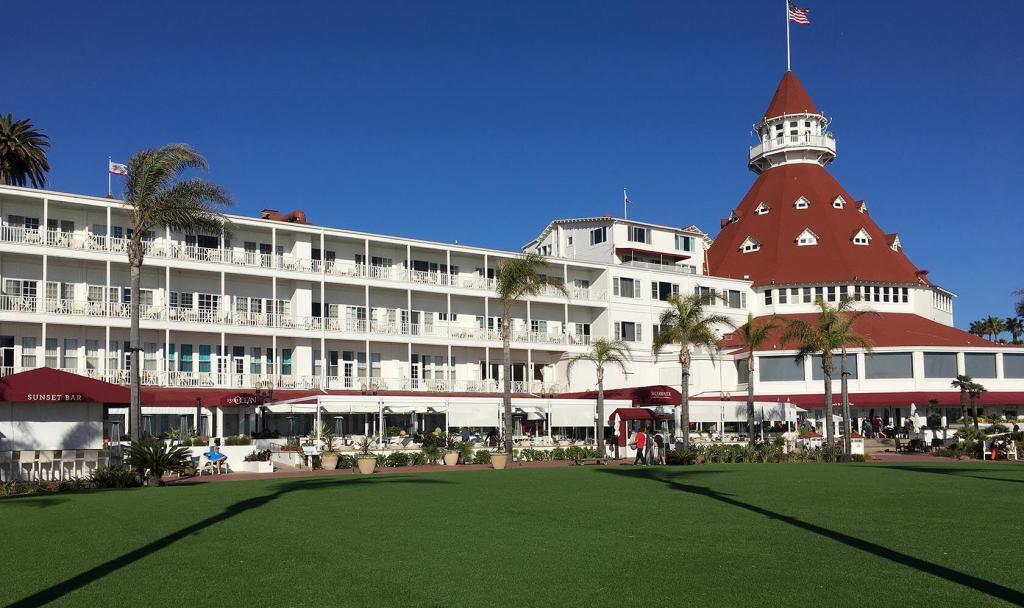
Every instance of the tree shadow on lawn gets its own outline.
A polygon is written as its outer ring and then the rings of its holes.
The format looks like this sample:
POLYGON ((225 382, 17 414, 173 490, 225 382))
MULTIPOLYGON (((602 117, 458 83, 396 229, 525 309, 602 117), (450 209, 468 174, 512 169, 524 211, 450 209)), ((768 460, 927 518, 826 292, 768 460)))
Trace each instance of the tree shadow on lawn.
POLYGON ((68 501, 68 498, 49 497, 13 496, 0 497, 0 505, 15 506, 19 505, 40 508, 45 508, 58 505, 68 501))
POLYGON ((10 607, 42 606, 78 589, 94 582, 149 555, 166 548, 176 542, 238 515, 259 508, 284 495, 296 492, 322 489, 330 487, 343 489, 355 484, 372 483, 445 484, 452 482, 440 480, 409 477, 389 476, 383 479, 359 478, 314 480, 304 479, 284 483, 272 493, 245 499, 226 506, 221 512, 166 535, 145 545, 12 603, 10 607))
MULTIPOLYGON (((971 474, 979 472, 1001 472, 1001 469, 995 469, 989 468, 983 469, 979 469, 948 467, 934 467, 903 465, 872 465, 873 467, 913 472, 938 474, 959 477, 964 477, 982 480, 1012 483, 1024 483, 1024 479, 1011 479, 971 474)), ((1013 465, 1001 465, 1009 467, 1013 465)))
MULTIPOLYGON (((736 499, 731 495, 713 490, 709 488, 687 484, 672 478, 678 476, 648 469, 642 470, 623 470, 623 468, 608 468, 603 472, 628 477, 645 478, 660 482, 674 490, 708 498, 761 515, 838 542, 859 550, 975 590, 1005 601, 1018 605, 1024 605, 1024 594, 1020 591, 894 550, 884 546, 836 531, 736 499)), ((688 471, 682 474, 688 476, 692 474, 688 471)))

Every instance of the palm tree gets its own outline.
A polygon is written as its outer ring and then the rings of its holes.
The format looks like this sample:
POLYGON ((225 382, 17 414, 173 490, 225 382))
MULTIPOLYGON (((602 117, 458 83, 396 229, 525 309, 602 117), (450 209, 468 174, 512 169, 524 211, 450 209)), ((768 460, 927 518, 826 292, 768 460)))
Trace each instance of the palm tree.
POLYGON ((985 333, 989 338, 993 342, 997 340, 999 334, 1005 331, 1005 326, 1002 318, 990 315, 980 321, 981 325, 984 329, 985 333))
POLYGON ((724 325, 732 329, 736 326, 729 317, 719 314, 710 314, 705 311, 705 302, 699 294, 684 295, 674 294, 668 300, 670 308, 662 312, 659 319, 659 333, 654 337, 652 349, 655 359, 669 345, 679 346, 678 358, 681 368, 681 387, 682 401, 677 422, 677 432, 681 434, 682 445, 685 449, 689 444, 689 381, 692 358, 692 349, 704 348, 711 352, 717 353, 720 349, 720 339, 715 330, 715 325, 724 325))
MULTIPOLYGON (((801 319, 789 320, 787 328, 781 340, 783 343, 794 341, 800 345, 796 358, 798 362, 807 356, 820 353, 824 384, 824 407, 826 422, 826 441, 829 446, 834 446, 832 391, 832 374, 834 370, 834 353, 838 350, 842 354, 841 369, 845 376, 845 349, 850 346, 860 347, 870 352, 873 345, 869 339, 852 331, 853 324, 862 316, 871 312, 866 310, 858 311, 853 309, 855 300, 844 298, 834 307, 819 297, 816 302, 820 312, 815 326, 801 319)), ((848 401, 843 406, 844 436, 844 453, 849 455, 851 447, 850 435, 852 430, 848 401)))
POLYGON ((968 388, 968 392, 970 399, 973 421, 975 430, 978 430, 979 426, 978 417, 978 402, 980 399, 982 394, 988 390, 979 383, 971 382, 968 388))
POLYGON ((0 115, 0 182, 9 185, 25 187, 29 184, 36 189, 45 186, 46 174, 50 169, 45 149, 50 146, 49 137, 36 129, 28 119, 14 120, 12 114, 0 115))
POLYGON ((538 295, 546 285, 551 287, 568 297, 568 293, 563 284, 551 281, 539 271, 545 262, 544 257, 534 252, 528 252, 516 257, 501 260, 497 265, 495 276, 495 289, 502 308, 502 325, 500 330, 503 347, 503 390, 505 450, 508 460, 512 461, 512 447, 513 425, 511 403, 511 354, 510 347, 512 324, 511 314, 513 305, 524 298, 538 295))
POLYGON ((970 323, 968 333, 981 337, 985 337, 986 331, 982 321, 975 321, 970 323))
POLYGON ((764 342, 768 337, 771 331, 778 327, 774 316, 762 323, 757 323, 752 313, 748 313, 747 322, 736 331, 735 335, 748 351, 748 356, 746 361, 747 377, 747 409, 749 442, 752 447, 755 443, 754 402, 754 392, 755 352, 764 342))
POLYGON ((587 352, 572 356, 568 361, 566 371, 568 377, 576 364, 583 362, 588 362, 594 364, 597 375, 597 444, 603 455, 605 448, 605 441, 604 434, 606 423, 604 412, 604 373, 606 365, 617 365, 625 375, 627 370, 625 363, 629 358, 629 348, 622 340, 612 340, 605 338, 599 338, 591 345, 591 349, 587 352))
POLYGON ((1019 343, 1020 336, 1024 333, 1024 318, 1020 317, 1009 317, 1004 320, 1004 331, 1010 333, 1012 343, 1016 344, 1019 343))
POLYGON ((1012 295, 1021 296, 1018 300, 1015 305, 1015 311, 1018 317, 1024 317, 1024 289, 1014 291, 1012 295))
POLYGON ((220 212, 231 204, 231 196, 222 186, 197 178, 183 178, 182 173, 190 169, 206 170, 208 166, 205 159, 189 145, 177 143, 167 145, 157 149, 143 149, 132 155, 127 164, 128 170, 123 199, 131 215, 132 232, 127 248, 130 270, 130 382, 131 388, 130 435, 133 442, 141 439, 141 390, 139 358, 140 332, 140 292, 141 270, 146 249, 144 241, 145 235, 164 227, 196 233, 220 233, 224 228, 225 217, 220 212))
POLYGON ((974 383, 971 377, 963 374, 958 374, 951 383, 952 387, 960 390, 960 402, 964 428, 968 425, 968 408, 967 404, 968 392, 970 388, 974 383))

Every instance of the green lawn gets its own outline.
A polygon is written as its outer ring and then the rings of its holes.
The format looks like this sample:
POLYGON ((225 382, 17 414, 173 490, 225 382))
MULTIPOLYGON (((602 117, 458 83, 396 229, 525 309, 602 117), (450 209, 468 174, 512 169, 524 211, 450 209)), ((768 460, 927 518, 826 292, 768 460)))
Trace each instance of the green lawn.
POLYGON ((493 470, 221 483, 151 489, 88 492, 0 500, 0 604, 40 605, 46 601, 81 606, 561 606, 703 605, 740 606, 850 605, 988 606, 1024 602, 1024 552, 1021 548, 1024 465, 950 464, 730 465, 637 469, 631 467, 493 470))

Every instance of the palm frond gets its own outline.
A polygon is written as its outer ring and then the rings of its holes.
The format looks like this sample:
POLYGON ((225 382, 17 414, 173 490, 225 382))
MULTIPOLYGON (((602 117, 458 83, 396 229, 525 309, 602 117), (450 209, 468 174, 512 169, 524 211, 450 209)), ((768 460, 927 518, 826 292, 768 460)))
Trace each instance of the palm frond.
POLYGON ((14 120, 12 114, 0 115, 0 182, 9 185, 25 187, 29 185, 35 188, 45 187, 46 175, 50 168, 46 150, 50 145, 48 136, 36 129, 28 119, 14 120))

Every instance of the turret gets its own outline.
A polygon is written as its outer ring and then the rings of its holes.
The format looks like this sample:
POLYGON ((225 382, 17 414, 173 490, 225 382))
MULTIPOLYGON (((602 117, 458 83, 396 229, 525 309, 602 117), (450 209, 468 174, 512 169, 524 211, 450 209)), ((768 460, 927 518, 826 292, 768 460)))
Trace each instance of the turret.
POLYGON ((832 162, 836 155, 835 141, 827 130, 828 121, 817 109, 803 85, 792 71, 787 71, 780 82, 762 120, 754 128, 761 142, 749 150, 749 169, 759 174, 775 166, 792 163, 812 163, 824 166, 832 162))

